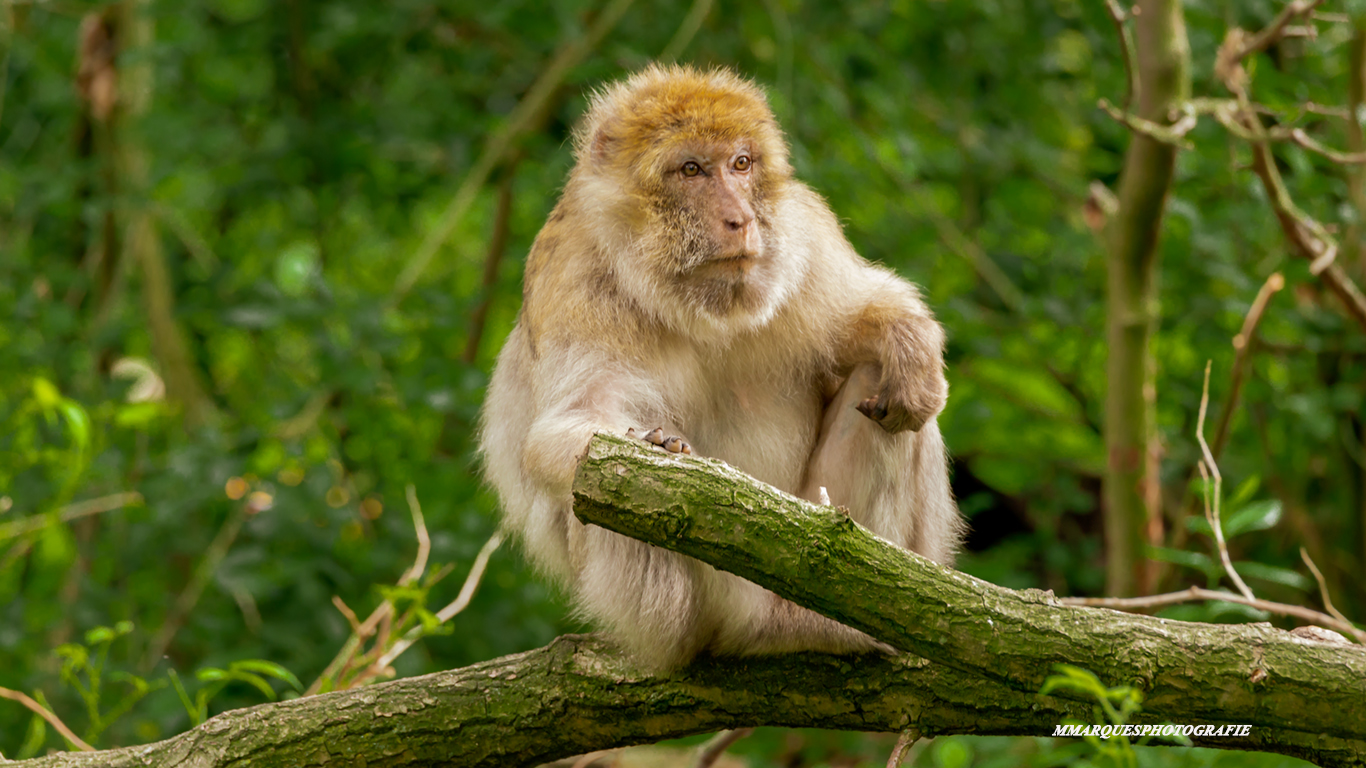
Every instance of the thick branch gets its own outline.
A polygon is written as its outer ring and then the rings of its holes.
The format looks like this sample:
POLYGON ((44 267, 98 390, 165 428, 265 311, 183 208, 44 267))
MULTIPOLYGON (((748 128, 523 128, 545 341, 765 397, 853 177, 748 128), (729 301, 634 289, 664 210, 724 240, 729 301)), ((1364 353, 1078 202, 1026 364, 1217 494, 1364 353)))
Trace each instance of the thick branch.
MULTIPOLYGON (((225 713, 182 735, 151 745, 88 753, 65 753, 5 765, 17 768, 82 767, 289 765, 294 766, 442 766, 468 768, 531 766, 574 754, 758 724, 885 732, 915 729, 926 735, 965 733, 1009 735, 1046 735, 1065 717, 1091 720, 1090 704, 1013 690, 1001 684, 912 657, 846 657, 810 654, 754 659, 704 659, 672 677, 654 677, 637 672, 600 637, 568 635, 546 647, 452 671, 225 713)), ((1253 728, 1252 739, 1195 739, 1201 745, 1270 749, 1314 759, 1325 765, 1362 765, 1360 744, 1343 739, 1253 728)), ((1235 722, 1203 714, 1193 722, 1215 724, 1235 722)), ((1141 714, 1135 722, 1159 722, 1141 714)))
POLYGON ((1324 734, 1352 741, 1361 756, 1366 751, 1366 648, 1310 643, 1267 625, 1208 625, 1060 605, 1050 592, 1008 590, 929 562, 870 534, 836 508, 813 506, 753 480, 721 462, 661 453, 619 438, 598 435, 594 439, 574 481, 575 512, 581 519, 691 556, 741 576, 902 649, 1025 692, 1037 691, 1053 664, 1064 662, 1087 668, 1111 684, 1129 683, 1145 691, 1145 709, 1180 723, 1217 715, 1254 726, 1254 733, 1324 734))

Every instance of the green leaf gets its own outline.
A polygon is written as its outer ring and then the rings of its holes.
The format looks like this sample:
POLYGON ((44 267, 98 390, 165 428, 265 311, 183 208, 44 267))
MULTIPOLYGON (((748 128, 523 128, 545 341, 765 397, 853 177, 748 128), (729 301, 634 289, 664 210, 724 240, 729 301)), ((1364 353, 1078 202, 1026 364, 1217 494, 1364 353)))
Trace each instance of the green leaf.
POLYGON ((1306 592, 1311 592, 1315 587, 1315 582, 1309 577, 1287 568, 1279 567, 1257 562, 1237 562, 1234 567, 1242 576, 1282 585, 1306 592))
POLYGON ((226 681, 231 679, 230 673, 226 670, 209 667, 196 670, 196 678, 202 682, 221 681, 226 681))
POLYGON ((1282 516, 1282 506, 1280 501, 1272 499, 1252 503, 1227 516, 1223 523, 1224 535, 1229 538, 1248 532, 1268 529, 1274 527, 1280 520, 1282 516))
POLYGON ((284 681, 297 690, 302 691, 303 687, 298 678, 286 668, 281 665, 271 661, 258 659, 250 659, 233 662, 230 666, 230 670, 240 670, 258 673, 284 681))
POLYGON ((265 678, 257 674, 241 671, 235 671, 231 673, 231 679, 235 681, 245 682, 255 687, 259 690, 270 700, 275 700, 276 695, 273 689, 265 678))
POLYGON ((81 454, 85 454, 90 446, 91 423, 88 414, 78 403, 70 400, 63 400, 60 408, 68 423, 75 446, 81 454))
POLYGON ((1210 556, 1200 553, 1161 547, 1149 547, 1147 551, 1149 558, 1160 561, 1171 563, 1206 572, 1218 567, 1210 556))

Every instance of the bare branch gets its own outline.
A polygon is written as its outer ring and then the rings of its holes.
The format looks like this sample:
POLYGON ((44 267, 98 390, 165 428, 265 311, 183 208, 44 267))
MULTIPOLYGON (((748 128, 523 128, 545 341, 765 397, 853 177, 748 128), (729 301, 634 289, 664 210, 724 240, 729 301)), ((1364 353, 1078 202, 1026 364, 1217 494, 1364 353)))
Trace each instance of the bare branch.
POLYGON ((1206 470, 1213 475, 1212 504, 1208 500, 1211 493, 1207 486, 1206 490, 1207 500, 1205 505, 1206 517, 1212 529, 1220 557, 1226 571, 1240 592, 1249 600, 1256 598, 1238 574, 1232 564, 1223 535, 1220 517, 1220 512, 1222 489, 1222 479, 1216 462, 1204 437, 1203 430, 1208 404, 1209 381, 1212 361, 1207 361, 1197 424, 1197 439, 1201 447, 1204 458, 1201 467, 1202 476, 1206 474, 1206 470))
POLYGON ((1135 65, 1134 43, 1132 36, 1125 23, 1129 15, 1119 4, 1116 0, 1106 0, 1107 11, 1116 29, 1120 44, 1126 79, 1126 92, 1121 108, 1125 113, 1129 109, 1135 96, 1139 91, 1140 83, 1137 69, 1135 65))
POLYGON ((406 484, 405 492, 415 528, 415 534, 418 541, 418 550, 414 563, 400 578, 398 582, 400 586, 410 586, 421 578, 425 570, 430 550, 431 542, 413 483, 406 484))
POLYGON ((1253 35, 1244 37, 1239 47, 1229 53, 1240 60, 1252 54, 1264 51, 1284 36, 1291 21, 1312 12, 1323 0, 1296 0, 1287 5, 1264 29, 1253 35))
MULTIPOLYGON (((122 492, 70 504, 59 509, 55 518, 65 522, 142 503, 144 498, 137 492, 122 492)), ((22 519, 0 524, 0 541, 17 537, 46 528, 54 522, 54 517, 50 514, 41 514, 22 519)))
MULTIPOLYGON (((899 768, 902 764, 908 750, 921 739, 921 733, 915 729, 909 729, 901 733, 887 762, 887 768, 899 768)), ((1114 5, 1114 0, 1108 0, 1109 4, 1114 5)))
MULTIPOLYGON (((502 532, 497 532, 482 546, 457 598, 437 612, 436 616, 440 623, 448 621, 467 607, 481 581, 489 559, 502 543, 502 532)), ((373 668, 382 670, 388 668, 393 661, 424 635, 424 628, 419 625, 411 629, 373 664, 373 668)))
POLYGON ((1097 105, 1113 118, 1133 131, 1142 134, 1162 143, 1189 150, 1193 145, 1183 140, 1184 136, 1197 125, 1198 119, 1193 110, 1185 109, 1175 123, 1165 126, 1126 112, 1116 107, 1106 99, 1100 98, 1097 105))
POLYGON ((1222 601, 1246 606, 1272 614, 1295 618, 1314 624, 1332 628, 1356 638, 1358 643, 1366 644, 1366 632, 1355 627, 1352 623, 1306 607, 1275 602, 1257 598, 1250 599, 1242 595, 1192 586, 1185 590, 1157 595, 1127 598, 1105 597, 1067 597, 1058 599, 1064 605, 1130 610, 1158 608, 1192 601, 1222 601))
MULTIPOLYGON (((88 752, 97 751, 93 747, 81 739, 58 718, 54 713, 32 698, 22 692, 0 687, 0 698, 5 698, 19 703, 41 717, 65 738, 80 750, 88 752)), ((1 758, 0 762, 7 762, 1 758)))
POLYGON ((1226 442, 1232 418, 1239 400, 1247 362, 1258 325, 1272 296, 1284 288, 1284 277, 1278 272, 1269 276, 1260 289, 1246 315, 1240 332, 1232 338, 1232 344, 1235 350, 1235 358, 1231 373, 1230 392, 1221 409, 1212 446, 1212 455, 1217 461, 1226 442))
POLYGON ((753 734, 753 728, 742 728, 738 729, 723 731, 701 746, 698 750, 697 757, 694 763, 694 768, 711 768, 724 752, 736 742, 753 734))
MULTIPOLYGON (((1329 614, 1350 626, 1354 626, 1343 614, 1334 607, 1324 577, 1304 547, 1300 547, 1300 552, 1302 559, 1310 570, 1318 585, 1325 609, 1329 614)), ((1359 642, 1366 642, 1360 639, 1358 634, 1359 642)))
POLYGON ((1290 131, 1290 138, 1302 147, 1319 154, 1339 164, 1366 164, 1366 152, 1347 153, 1331 149, 1310 137, 1303 129, 1295 128, 1290 131))

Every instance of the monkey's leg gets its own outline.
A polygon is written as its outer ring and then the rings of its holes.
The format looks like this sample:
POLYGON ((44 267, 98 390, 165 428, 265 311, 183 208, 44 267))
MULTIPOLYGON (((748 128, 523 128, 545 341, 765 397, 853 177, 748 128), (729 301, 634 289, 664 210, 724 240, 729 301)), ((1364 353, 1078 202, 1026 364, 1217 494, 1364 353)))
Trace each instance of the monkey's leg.
POLYGON ((856 367, 825 411, 820 435, 808 465, 806 479, 798 496, 820 504, 820 488, 825 488, 831 504, 847 509, 852 518, 878 535, 936 561, 949 565, 962 535, 962 526, 949 484, 946 452, 935 419, 928 420, 919 431, 889 434, 859 410, 858 406, 878 388, 882 368, 867 362, 856 367))

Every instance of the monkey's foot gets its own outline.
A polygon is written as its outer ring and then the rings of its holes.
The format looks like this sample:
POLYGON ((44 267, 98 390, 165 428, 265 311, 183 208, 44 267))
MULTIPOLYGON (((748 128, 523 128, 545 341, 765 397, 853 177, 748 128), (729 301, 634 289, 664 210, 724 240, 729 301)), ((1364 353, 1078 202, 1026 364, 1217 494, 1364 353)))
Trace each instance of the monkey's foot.
POLYGON ((634 428, 628 429, 626 436, 644 441, 660 447, 671 453, 679 453, 692 454, 692 450, 689 444, 679 436, 673 435, 665 435, 661 426, 640 435, 634 428))

